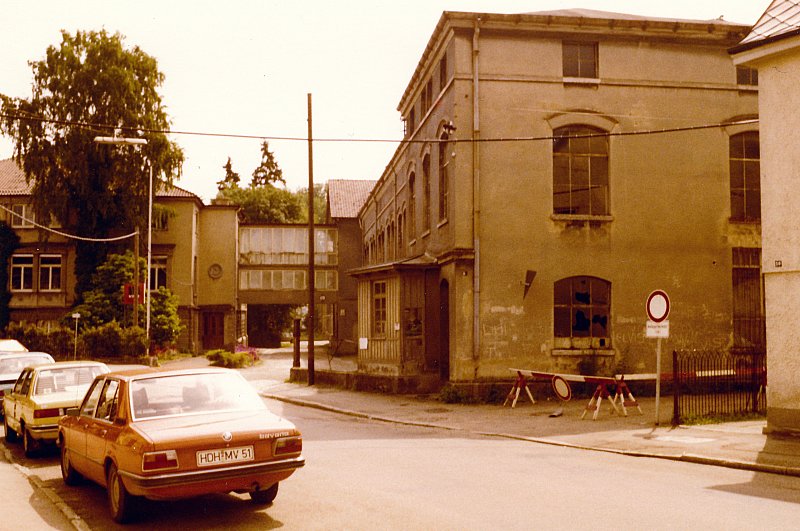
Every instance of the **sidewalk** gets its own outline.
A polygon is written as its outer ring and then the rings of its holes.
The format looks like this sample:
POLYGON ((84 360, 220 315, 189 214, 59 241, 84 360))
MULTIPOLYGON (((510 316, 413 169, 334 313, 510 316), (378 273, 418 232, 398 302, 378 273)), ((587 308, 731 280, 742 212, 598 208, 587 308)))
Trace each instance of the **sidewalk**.
MULTIPOLYGON (((515 407, 482 404, 472 405, 442 403, 434 396, 388 395, 356 392, 333 388, 285 382, 287 377, 276 377, 274 371, 281 368, 280 354, 262 355, 262 363, 253 368, 244 370, 245 375, 264 397, 307 407, 312 407, 375 420, 430 427, 576 448, 635 456, 676 460, 796 476, 800 476, 800 439, 768 437, 762 433, 767 421, 761 420, 691 426, 671 427, 672 404, 671 397, 662 397, 659 404, 659 425, 655 426, 655 399, 651 397, 638 398, 642 414, 634 407, 628 407, 628 415, 617 414, 608 401, 603 401, 597 420, 593 420, 591 411, 581 418, 589 399, 574 399, 565 403, 555 398, 533 404, 522 394, 515 407), (264 363, 272 367, 269 371, 264 371, 264 363), (272 377, 264 378, 270 372, 272 377)), ((332 370, 355 369, 345 361, 334 358, 331 362, 332 370)), ((328 360, 324 359, 317 364, 318 369, 328 368, 328 360)))

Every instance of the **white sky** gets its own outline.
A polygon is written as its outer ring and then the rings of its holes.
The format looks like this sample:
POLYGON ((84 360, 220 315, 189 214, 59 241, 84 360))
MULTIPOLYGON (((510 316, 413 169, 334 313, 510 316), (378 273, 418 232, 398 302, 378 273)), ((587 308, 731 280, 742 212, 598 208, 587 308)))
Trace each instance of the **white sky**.
MULTIPOLYGON (((314 138, 401 139, 402 123, 396 107, 443 10, 506 13, 518 13, 567 8, 585 8, 649 16, 705 20, 724 16, 725 20, 753 25, 771 0, 373 0, 114 0, 3 0, 0 19, 0 93, 15 97, 30 98, 32 75, 28 62, 42 59, 48 45, 59 45, 60 31, 105 30, 124 34, 127 47, 137 46, 155 58, 166 79, 161 91, 174 131, 307 138, 307 93, 312 93, 314 138)), ((214 196, 228 156, 246 185, 260 160, 260 140, 172 135, 186 155, 182 178, 176 183, 207 201, 214 196)), ((332 179, 378 179, 395 149, 396 143, 314 143, 314 183, 332 179)), ((308 154, 306 141, 269 141, 290 190, 308 185, 308 154)), ((12 156, 12 144, 8 138, 0 136, 0 160, 12 156)))

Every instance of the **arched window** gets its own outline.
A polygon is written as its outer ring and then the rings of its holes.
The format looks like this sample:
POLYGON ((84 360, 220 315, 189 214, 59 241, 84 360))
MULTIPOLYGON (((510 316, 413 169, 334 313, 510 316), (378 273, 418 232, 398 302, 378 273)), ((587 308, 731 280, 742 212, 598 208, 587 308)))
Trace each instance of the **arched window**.
POLYGON ((408 181, 409 193, 408 230, 408 239, 413 240, 416 236, 416 197, 415 188, 416 184, 415 179, 415 174, 413 171, 409 177, 408 181))
POLYGON ((601 129, 582 125, 571 125, 554 130, 553 151, 553 213, 558 214, 593 216, 609 215, 609 157, 608 138, 601 129))
POLYGON ((760 158, 759 135, 758 131, 750 131, 732 135, 729 142, 731 216, 731 220, 738 221, 760 221, 761 217, 760 186, 760 158))
POLYGON ((611 283, 600 278, 584 276, 568 277, 558 281, 554 285, 554 336, 570 338, 609 338, 611 283))
POLYGON ((447 141, 449 137, 447 133, 443 133, 440 138, 438 155, 439 189, 439 222, 446 220, 448 216, 448 194, 449 190, 448 183, 448 164, 449 158, 447 154, 449 150, 449 145, 447 141))
POLYGON ((423 182, 423 231, 430 231, 431 211, 431 201, 430 178, 430 155, 426 153, 422 160, 423 182))

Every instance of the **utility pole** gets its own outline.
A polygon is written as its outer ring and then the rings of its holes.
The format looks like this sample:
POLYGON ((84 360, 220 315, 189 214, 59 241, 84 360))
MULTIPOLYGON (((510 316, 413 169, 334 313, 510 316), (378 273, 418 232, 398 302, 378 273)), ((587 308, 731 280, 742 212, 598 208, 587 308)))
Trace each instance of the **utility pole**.
POLYGON ((309 220, 308 245, 309 249, 308 282, 309 297, 307 323, 308 349, 308 385, 314 385, 315 381, 314 362, 315 294, 315 238, 314 215, 314 194, 313 161, 312 122, 312 94, 307 93, 308 123, 308 216, 309 220))

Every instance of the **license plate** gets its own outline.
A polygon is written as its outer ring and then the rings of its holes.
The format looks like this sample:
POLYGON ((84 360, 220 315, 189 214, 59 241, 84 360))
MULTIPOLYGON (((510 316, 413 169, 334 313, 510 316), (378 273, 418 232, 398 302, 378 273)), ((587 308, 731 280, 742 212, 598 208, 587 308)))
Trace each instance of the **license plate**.
POLYGON ((197 466, 200 467, 251 461, 254 459, 254 455, 253 446, 218 449, 199 451, 196 454, 197 466))

